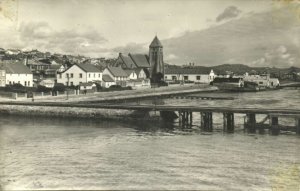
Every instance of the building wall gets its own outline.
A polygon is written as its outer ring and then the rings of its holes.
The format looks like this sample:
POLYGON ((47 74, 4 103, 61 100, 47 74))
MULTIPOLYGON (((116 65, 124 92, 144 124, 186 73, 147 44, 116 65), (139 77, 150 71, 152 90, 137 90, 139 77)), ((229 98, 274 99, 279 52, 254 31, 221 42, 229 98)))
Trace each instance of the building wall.
POLYGON ((138 75, 138 78, 141 79, 146 79, 147 77, 146 72, 145 74, 144 70, 141 70, 138 75))
POLYGON ((65 85, 67 85, 67 84, 69 80, 69 84, 70 86, 73 82, 74 87, 75 86, 79 85, 80 83, 84 83, 88 82, 87 75, 88 74, 76 65, 74 65, 66 71, 62 73, 57 75, 57 83, 61 83, 65 85), (69 77, 69 79, 68 81, 67 75, 68 73, 69 77), (82 77, 80 77, 80 74, 82 74, 82 77), (73 78, 72 76, 71 74, 73 74, 73 78))
POLYGON ((130 79, 137 79, 138 77, 136 73, 134 72, 133 72, 127 77, 130 79))
POLYGON ((6 81, 6 71, 4 70, 0 70, 0 87, 5 87, 6 81))
POLYGON ((214 80, 215 75, 209 74, 165 74, 165 80, 168 81, 177 81, 175 80, 182 81, 192 81, 196 83, 209 83, 214 80))
POLYGON ((98 72, 88 72, 87 75, 87 82, 102 81, 102 73, 98 72))
POLYGON ((116 85, 116 82, 103 82, 102 80, 101 85, 103 87, 108 88, 113 85, 116 85))
POLYGON ((6 85, 13 84, 18 84, 18 83, 24 86, 29 87, 33 87, 33 74, 10 74, 6 73, 6 85))

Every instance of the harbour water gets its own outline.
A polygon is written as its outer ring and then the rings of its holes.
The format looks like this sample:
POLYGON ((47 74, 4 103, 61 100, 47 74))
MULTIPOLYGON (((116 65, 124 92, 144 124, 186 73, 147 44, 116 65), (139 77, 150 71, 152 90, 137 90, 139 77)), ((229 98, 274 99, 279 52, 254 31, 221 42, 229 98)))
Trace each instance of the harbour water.
MULTIPOLYGON (((175 127, 167 127, 159 123, 124 123, 112 121, 93 121, 14 117, 0 116, 0 184, 2 189, 11 190, 30 190, 77 189, 96 190, 105 189, 146 189, 209 190, 300 190, 300 137, 292 133, 286 133, 276 136, 244 133, 242 129, 242 116, 237 117, 235 134, 228 134, 217 130, 209 134, 202 132, 196 127, 188 131, 175 127)), ((166 100, 166 104, 188 104, 192 105, 199 104, 206 106, 255 107, 300 108, 300 90, 281 91, 236 94, 228 93, 208 94, 212 96, 226 96, 235 97, 235 100, 180 100, 172 99, 166 100)), ((214 121, 217 128, 221 122, 221 116, 215 115, 214 121)), ((292 123, 292 120, 280 123, 292 123)), ((198 119, 195 115, 196 124, 198 119)))

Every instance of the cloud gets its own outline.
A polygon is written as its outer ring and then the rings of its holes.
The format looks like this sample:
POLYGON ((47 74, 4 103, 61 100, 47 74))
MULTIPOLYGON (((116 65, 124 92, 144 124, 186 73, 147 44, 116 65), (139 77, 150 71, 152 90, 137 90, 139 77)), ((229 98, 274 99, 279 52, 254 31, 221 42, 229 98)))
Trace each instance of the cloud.
POLYGON ((276 48, 269 50, 266 52, 265 52, 263 57, 256 60, 251 63, 252 66, 266 66, 273 67, 271 66, 280 67, 289 67, 294 65, 297 59, 296 58, 292 53, 290 53, 287 47, 283 45, 281 45, 276 48))
POLYGON ((216 22, 220 22, 224 20, 228 20, 229 19, 234 18, 240 15, 241 11, 241 9, 240 11, 237 7, 233 6, 230 6, 226 8, 221 14, 216 17, 216 22))
POLYGON ((146 45, 142 44, 132 43, 130 43, 124 46, 117 47, 113 49, 112 50, 117 53, 121 52, 122 53, 143 53, 147 54, 148 50, 146 45))
POLYGON ((48 51, 59 52, 69 54, 77 54, 90 55, 90 56, 99 54, 99 53, 108 51, 103 45, 108 41, 97 31, 93 28, 89 27, 79 30, 72 29, 62 30, 57 30, 51 27, 48 23, 44 22, 29 22, 27 23, 22 23, 19 28, 19 37, 20 41, 24 44, 25 48, 31 48, 33 49, 37 48, 41 50, 48 51))

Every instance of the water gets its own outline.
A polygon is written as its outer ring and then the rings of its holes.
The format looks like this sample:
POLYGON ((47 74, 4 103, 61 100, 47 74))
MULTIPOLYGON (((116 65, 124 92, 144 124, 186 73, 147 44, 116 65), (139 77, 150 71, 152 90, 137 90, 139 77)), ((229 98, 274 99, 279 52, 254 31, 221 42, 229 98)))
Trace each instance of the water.
MULTIPOLYGON (((13 190, 24 190, 83 189, 87 190, 100 189, 132 189, 142 190, 146 189, 209 190, 300 190, 300 137, 293 134, 283 134, 276 136, 243 133, 238 126, 235 134, 227 134, 218 131, 208 135, 195 128, 190 131, 184 131, 177 128, 164 128, 162 124, 105 122, 106 121, 88 121, 53 119, 9 117, 1 116, 0 121, 0 184, 2 189, 13 190)), ((290 103, 294 101, 297 109, 299 91, 292 90, 287 93, 283 91, 274 92, 271 98, 278 100, 276 104, 269 103, 266 92, 259 95, 267 100, 264 104, 283 108, 285 103, 290 103), (290 96, 289 100, 285 100, 286 96, 290 96)), ((256 96, 248 94, 230 94, 230 96, 238 96, 237 101, 241 103, 240 99, 244 99, 246 107, 251 105, 256 96)), ((167 100, 167 102, 176 101, 179 105, 184 103, 195 104, 184 100, 167 100)), ((209 104, 216 101, 192 101, 203 104, 209 104)), ((225 105, 231 101, 221 101, 225 105)))

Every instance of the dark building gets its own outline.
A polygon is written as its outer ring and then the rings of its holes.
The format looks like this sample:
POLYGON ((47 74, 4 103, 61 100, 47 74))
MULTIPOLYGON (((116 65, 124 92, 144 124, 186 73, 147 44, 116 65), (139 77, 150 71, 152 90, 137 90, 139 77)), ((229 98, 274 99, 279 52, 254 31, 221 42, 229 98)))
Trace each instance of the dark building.
POLYGON ((149 47, 149 54, 150 70, 150 76, 152 81, 154 82, 158 82, 164 79, 164 70, 163 51, 163 47, 156 35, 149 47))

